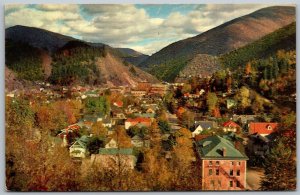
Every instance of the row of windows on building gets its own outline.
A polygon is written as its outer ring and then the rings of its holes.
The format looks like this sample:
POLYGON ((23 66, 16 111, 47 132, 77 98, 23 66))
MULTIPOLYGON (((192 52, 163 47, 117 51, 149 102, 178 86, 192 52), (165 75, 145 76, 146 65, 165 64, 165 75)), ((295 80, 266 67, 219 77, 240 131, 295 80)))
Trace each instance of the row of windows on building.
MULTIPOLYGON (((219 169, 215 169, 215 175, 219 175, 220 171, 219 169)), ((234 172, 231 168, 229 174, 230 176, 234 176, 234 172)), ((214 173, 213 174, 213 169, 209 169, 209 175, 213 175, 214 173)), ((236 172, 236 176, 240 176, 240 170, 237 170, 236 172)))
MULTIPOLYGON (((219 161, 215 161, 215 165, 218 166, 220 165, 220 162, 219 161)), ((214 161, 209 161, 209 165, 212 166, 214 161)), ((230 165, 234 165, 235 163, 236 162, 232 161, 231 160, 230 165)), ((236 161, 237 165, 241 165, 241 162, 237 162, 236 161)))
MULTIPOLYGON (((221 183, 222 185, 221 180, 217 180, 217 183, 215 183, 215 180, 211 180, 210 183, 210 188, 220 187, 221 189, 221 183)), ((241 183, 239 181, 233 182, 235 181, 231 180, 229 182, 229 187, 236 187, 240 188, 241 187, 241 183), (236 186, 234 186, 234 183, 236 183, 236 186)))

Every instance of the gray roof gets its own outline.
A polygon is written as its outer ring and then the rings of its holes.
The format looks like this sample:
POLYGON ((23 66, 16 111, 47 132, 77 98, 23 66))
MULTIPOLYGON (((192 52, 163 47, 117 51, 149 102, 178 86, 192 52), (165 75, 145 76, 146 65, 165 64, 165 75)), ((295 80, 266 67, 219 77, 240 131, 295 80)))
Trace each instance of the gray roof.
POLYGON ((207 129, 210 129, 214 127, 214 122, 210 121, 198 121, 198 123, 197 121, 195 125, 197 129, 198 125, 199 126, 203 127, 201 128, 205 130, 207 129))

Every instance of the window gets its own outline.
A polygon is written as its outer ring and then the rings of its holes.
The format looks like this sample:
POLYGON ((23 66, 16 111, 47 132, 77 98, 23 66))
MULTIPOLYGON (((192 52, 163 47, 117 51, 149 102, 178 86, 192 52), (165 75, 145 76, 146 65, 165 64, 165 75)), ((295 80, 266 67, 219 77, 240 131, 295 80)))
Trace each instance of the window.
POLYGON ((237 180, 236 187, 240 188, 240 182, 238 181, 237 180))
POLYGON ((214 180, 211 180, 210 183, 210 187, 213 188, 214 188, 214 180))
POLYGON ((230 181, 229 186, 232 187, 233 187, 233 181, 230 181))
POLYGON ((212 161, 209 161, 209 166, 212 166, 212 161))
POLYGON ((220 163, 218 162, 220 161, 216 161, 216 166, 219 166, 220 163))
POLYGON ((216 175, 219 175, 219 169, 216 169, 216 175))
POLYGON ((230 172, 230 176, 233 176, 233 170, 231 168, 230 172))
POLYGON ((231 165, 234 165, 234 163, 235 162, 231 161, 231 165))
POLYGON ((238 162, 238 165, 241 165, 241 162, 238 162))
POLYGON ((209 169, 209 175, 212 175, 213 171, 212 169, 209 169))
POLYGON ((272 128, 269 124, 267 128, 268 130, 272 130, 272 128))
POLYGON ((221 187, 221 180, 218 180, 218 186, 221 187))
POLYGON ((240 176, 240 170, 237 170, 237 176, 240 176))

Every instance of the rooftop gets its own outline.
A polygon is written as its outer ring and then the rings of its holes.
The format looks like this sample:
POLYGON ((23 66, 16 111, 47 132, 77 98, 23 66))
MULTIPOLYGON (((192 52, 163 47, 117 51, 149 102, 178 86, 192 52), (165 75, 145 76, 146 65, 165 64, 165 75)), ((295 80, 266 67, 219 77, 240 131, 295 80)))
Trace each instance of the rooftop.
POLYGON ((226 139, 216 135, 212 136, 196 141, 196 149, 198 153, 202 159, 242 159, 246 160, 248 159, 246 155, 242 154, 239 150, 237 150, 232 142, 226 139), (224 150, 226 150, 226 154, 223 153, 224 150))
POLYGON ((100 148, 99 150, 99 154, 106 155, 115 155, 119 154, 124 155, 133 155, 133 149, 131 148, 119 148, 121 149, 115 148, 100 148))

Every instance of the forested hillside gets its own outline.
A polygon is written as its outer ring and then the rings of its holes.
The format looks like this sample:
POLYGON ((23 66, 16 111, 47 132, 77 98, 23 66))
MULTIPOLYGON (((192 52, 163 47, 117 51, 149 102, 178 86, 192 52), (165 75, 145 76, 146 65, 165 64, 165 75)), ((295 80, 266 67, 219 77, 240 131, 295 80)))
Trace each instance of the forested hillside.
POLYGON ((43 79, 43 75, 42 62, 41 53, 39 49, 31 46, 25 43, 12 41, 13 40, 6 40, 5 43, 6 52, 5 53, 5 63, 9 69, 10 69, 16 73, 18 78, 20 79, 24 79, 32 81, 43 79))
POLYGON ((144 62, 138 65, 153 74, 157 77, 167 81, 173 80, 188 63, 188 61, 193 59, 198 54, 206 54, 214 56, 218 56, 239 48, 259 39, 266 35, 295 21, 295 7, 283 6, 275 6, 264 8, 249 14, 235 19, 193 37, 175 42, 162 49, 151 56, 144 62), (156 71, 158 68, 164 71, 156 71), (185 58, 185 62, 181 61, 185 58))
POLYGON ((59 50, 53 57, 53 62, 52 64, 53 68, 52 73, 50 77, 50 81, 56 84, 68 85, 73 82, 79 81, 84 82, 91 84, 100 84, 100 72, 95 63, 96 57, 102 57, 105 55, 104 48, 100 48, 92 47, 82 42, 75 41, 71 41, 59 50))
POLYGON ((280 49, 290 50, 291 49, 295 49, 296 37, 296 23, 294 22, 290 24, 270 34, 269 34, 258 40, 241 48, 225 54, 220 57, 221 64, 227 67, 234 68, 245 65, 249 61, 266 57, 276 53, 280 49))

